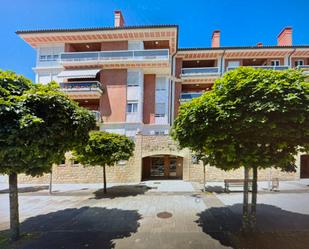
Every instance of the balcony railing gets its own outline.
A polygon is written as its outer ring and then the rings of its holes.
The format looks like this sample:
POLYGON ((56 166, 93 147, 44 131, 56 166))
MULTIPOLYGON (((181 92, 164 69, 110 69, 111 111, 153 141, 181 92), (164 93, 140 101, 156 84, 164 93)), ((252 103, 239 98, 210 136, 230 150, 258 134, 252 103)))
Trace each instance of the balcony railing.
MULTIPOLYGON (((256 69, 260 69, 275 70, 285 70, 289 69, 289 66, 245 66, 248 67, 252 67, 256 69)), ((226 71, 234 70, 235 69, 239 67, 227 67, 226 71)))
POLYGON ((202 67, 200 68, 183 68, 181 72, 182 76, 188 76, 209 75, 216 75, 220 73, 219 67, 202 67))
POLYGON ((91 110, 91 112, 95 118, 96 122, 101 122, 101 113, 98 111, 91 110))
POLYGON ((72 82, 60 83, 60 87, 62 91, 67 92, 71 92, 88 91, 98 91, 102 93, 103 91, 103 89, 101 83, 97 81, 89 81, 85 82, 72 82))
POLYGON ((302 73, 307 74, 309 74, 309 65, 300 65, 298 66, 297 67, 297 68, 303 70, 304 72, 302 73))
POLYGON ((152 50, 132 50, 108 51, 86 52, 68 52, 60 54, 60 63, 71 62, 88 62, 92 61, 97 62, 109 61, 138 60, 169 60, 169 49, 154 49, 152 50))
POLYGON ((203 93, 204 92, 192 92, 188 93, 181 93, 180 98, 180 102, 185 102, 189 101, 194 98, 200 97, 203 93))

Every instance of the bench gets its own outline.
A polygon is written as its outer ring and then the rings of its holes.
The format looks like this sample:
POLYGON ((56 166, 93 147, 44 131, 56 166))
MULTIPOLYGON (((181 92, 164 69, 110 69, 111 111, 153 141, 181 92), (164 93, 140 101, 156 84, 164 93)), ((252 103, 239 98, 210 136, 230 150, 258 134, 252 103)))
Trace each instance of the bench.
MULTIPOLYGON (((244 185, 245 180, 243 179, 224 179, 225 188, 225 192, 230 192, 230 187, 243 187, 244 185)), ((253 190, 252 189, 252 180, 249 179, 248 182, 249 191, 253 190)))

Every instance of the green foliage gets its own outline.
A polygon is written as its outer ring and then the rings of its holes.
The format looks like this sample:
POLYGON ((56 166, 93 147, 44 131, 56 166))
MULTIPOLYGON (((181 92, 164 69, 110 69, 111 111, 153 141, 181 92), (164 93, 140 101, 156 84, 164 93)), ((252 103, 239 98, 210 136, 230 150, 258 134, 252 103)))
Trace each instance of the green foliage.
POLYGON ((216 81, 212 91, 207 92, 200 97, 182 105, 173 126, 172 135, 179 143, 181 147, 187 147, 201 154, 206 155, 207 162, 222 169, 227 170, 238 168, 242 166, 265 168, 273 166, 289 171, 295 169, 295 155, 300 151, 308 151, 309 147, 309 83, 305 79, 301 71, 296 70, 278 71, 241 67, 227 73, 221 78, 216 81))
POLYGON ((85 165, 98 166, 112 166, 116 163, 121 160, 127 160, 133 155, 134 147, 134 142, 124 135, 114 134, 102 131, 91 131, 89 139, 86 145, 78 147, 73 153, 77 160, 81 163, 85 165))
POLYGON ((29 80, 12 72, 8 72, 0 71, 0 173, 4 174, 17 173, 25 173, 34 176, 49 172, 53 163, 59 163, 63 158, 65 152, 72 149, 81 143, 85 143, 88 139, 88 132, 95 127, 95 120, 90 112, 80 107, 60 92, 54 81, 47 85, 34 84, 29 80))

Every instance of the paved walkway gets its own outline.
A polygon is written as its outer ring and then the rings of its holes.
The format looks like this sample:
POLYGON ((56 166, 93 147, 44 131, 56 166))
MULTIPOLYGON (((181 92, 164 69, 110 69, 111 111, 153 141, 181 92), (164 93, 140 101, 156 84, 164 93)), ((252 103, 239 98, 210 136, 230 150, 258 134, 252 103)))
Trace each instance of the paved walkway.
MULTIPOLYGON (((242 193, 200 193, 197 185, 181 181, 151 181, 138 184, 110 185, 106 195, 94 188, 102 185, 54 185, 54 193, 51 197, 46 186, 23 185, 20 191, 20 204, 21 226, 22 232, 30 233, 32 237, 17 244, 5 247, 0 244, 0 248, 19 249, 50 249, 61 248, 70 249, 89 248, 93 249, 118 248, 141 248, 153 249, 160 248, 195 249, 208 248, 215 249, 219 248, 278 249, 306 249, 309 243, 309 193, 305 192, 286 193, 281 192, 271 193, 261 193, 258 197, 258 226, 259 232, 248 238, 244 238, 237 233, 241 225, 241 211, 242 193)), ((8 231, 9 223, 8 193, 0 193, 0 231, 8 231)), ((1 186, 2 191, 7 187, 1 186)))
MULTIPOLYGON (((83 186, 54 186, 55 193, 50 197, 46 188, 35 192, 25 192, 20 195, 20 203, 21 225, 22 231, 37 234, 37 238, 19 244, 16 248, 29 249, 47 249, 64 248, 68 249, 91 248, 121 248, 125 249, 132 248, 211 248, 218 249, 229 247, 222 246, 219 241, 204 233, 198 222, 198 214, 204 211, 207 207, 204 202, 201 193, 197 193, 190 183, 179 181, 151 181, 136 185, 110 186, 107 196, 100 191, 83 186), (66 189, 63 193, 59 189, 66 189)), ((8 194, 0 194, 0 230, 7 230, 9 226, 8 194)))

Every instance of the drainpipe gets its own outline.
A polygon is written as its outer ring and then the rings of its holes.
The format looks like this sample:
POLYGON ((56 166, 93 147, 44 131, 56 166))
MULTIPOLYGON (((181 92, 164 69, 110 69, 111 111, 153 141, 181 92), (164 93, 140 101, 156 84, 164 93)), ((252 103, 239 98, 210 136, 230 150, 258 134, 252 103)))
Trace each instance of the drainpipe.
POLYGON ((171 62, 172 79, 171 82, 171 92, 170 97, 171 95, 170 102, 171 100, 170 107, 171 105, 170 118, 170 125, 174 124, 173 123, 174 111, 174 107, 175 93, 174 95, 175 87, 175 80, 174 82, 175 74, 175 56, 177 52, 177 51, 172 55, 171 62))
POLYGON ((224 66, 223 68, 224 64, 223 66, 223 60, 226 50, 224 49, 221 57, 220 64, 220 76, 222 76, 224 72, 224 66))
POLYGON ((291 57, 294 53, 295 53, 296 49, 295 47, 294 50, 289 54, 288 59, 288 64, 289 62, 288 66, 291 67, 292 66, 291 57))

